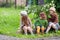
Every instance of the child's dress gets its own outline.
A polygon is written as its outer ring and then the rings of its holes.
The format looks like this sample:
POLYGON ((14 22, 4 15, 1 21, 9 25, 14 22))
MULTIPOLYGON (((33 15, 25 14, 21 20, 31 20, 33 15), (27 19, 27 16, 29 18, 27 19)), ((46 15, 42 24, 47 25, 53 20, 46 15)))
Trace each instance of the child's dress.
POLYGON ((38 18, 35 23, 35 27, 39 26, 42 27, 42 26, 47 27, 48 25, 48 21, 43 19, 38 18))

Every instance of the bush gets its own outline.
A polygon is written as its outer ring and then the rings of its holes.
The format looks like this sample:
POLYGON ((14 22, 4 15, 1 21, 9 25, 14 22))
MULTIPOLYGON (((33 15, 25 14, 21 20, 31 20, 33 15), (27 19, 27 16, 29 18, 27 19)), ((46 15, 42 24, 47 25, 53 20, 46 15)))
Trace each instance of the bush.
POLYGON ((60 12, 60 0, 55 0, 55 3, 57 11, 60 12))
POLYGON ((0 7, 10 7, 10 4, 8 3, 9 4, 3 3, 0 5, 0 7))
POLYGON ((29 14, 32 13, 34 14, 32 15, 36 14, 38 16, 41 11, 43 11, 47 13, 48 13, 49 8, 53 6, 54 8, 55 6, 54 1, 51 1, 51 3, 49 3, 42 5, 34 5, 25 7, 25 10, 27 10, 29 14))

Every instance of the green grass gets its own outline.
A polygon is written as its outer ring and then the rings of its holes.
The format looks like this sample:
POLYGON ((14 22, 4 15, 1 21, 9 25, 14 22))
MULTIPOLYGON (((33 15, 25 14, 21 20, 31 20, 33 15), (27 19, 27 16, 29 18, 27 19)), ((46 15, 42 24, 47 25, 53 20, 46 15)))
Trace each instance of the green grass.
MULTIPOLYGON (((54 33, 43 34, 45 35, 39 34, 41 35, 34 34, 34 37, 33 35, 29 35, 19 34, 16 33, 18 29, 20 21, 20 10, 19 9, 9 8, 0 8, 0 34, 11 36, 22 38, 37 38, 41 37, 39 38, 45 37, 58 36, 60 35, 60 31, 59 31, 56 33, 52 32, 54 33)), ((33 18, 32 14, 30 14, 29 17, 32 18, 33 18)))

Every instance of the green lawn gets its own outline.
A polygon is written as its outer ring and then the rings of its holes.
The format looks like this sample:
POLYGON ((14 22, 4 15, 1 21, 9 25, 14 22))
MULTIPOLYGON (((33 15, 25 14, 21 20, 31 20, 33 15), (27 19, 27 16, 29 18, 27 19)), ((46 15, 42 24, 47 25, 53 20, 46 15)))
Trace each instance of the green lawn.
MULTIPOLYGON (((34 34, 34 37, 33 35, 29 35, 19 34, 16 33, 18 29, 20 21, 20 10, 19 9, 9 8, 0 8, 0 34, 12 36, 22 38, 35 38, 42 37, 46 37, 50 36, 48 37, 53 36, 59 36, 60 35, 60 31, 59 31, 56 33, 52 32, 54 33, 43 34, 45 35, 39 34, 41 35, 34 34)), ((32 14, 29 15, 31 19, 31 16, 33 18, 32 14)))

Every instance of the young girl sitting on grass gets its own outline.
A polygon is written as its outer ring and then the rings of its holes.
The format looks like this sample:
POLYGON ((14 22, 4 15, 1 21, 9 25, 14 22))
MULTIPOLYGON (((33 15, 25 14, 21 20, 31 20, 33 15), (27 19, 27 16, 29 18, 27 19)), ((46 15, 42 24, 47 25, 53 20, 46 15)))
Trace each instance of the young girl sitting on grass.
POLYGON ((32 29, 32 24, 30 18, 28 16, 26 11, 21 11, 21 19, 20 23, 21 21, 20 29, 18 30, 22 31, 22 29, 27 36, 28 31, 29 32, 32 34, 33 34, 32 29))
POLYGON ((47 28, 46 33, 48 33, 51 28, 55 29, 55 33, 60 27, 59 26, 58 14, 57 15, 56 11, 54 7, 52 7, 49 9, 50 15, 49 16, 51 17, 48 18, 49 24, 47 28))
POLYGON ((48 25, 48 23, 46 15, 44 12, 42 12, 38 15, 41 16, 36 20, 35 25, 36 33, 39 34, 40 33, 40 29, 43 34, 45 29, 48 25))

